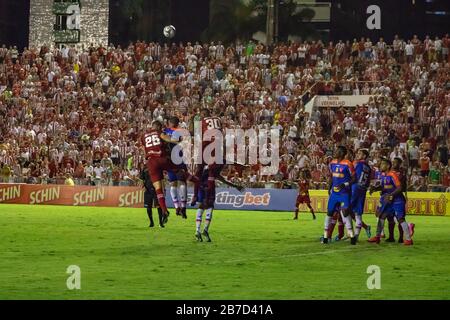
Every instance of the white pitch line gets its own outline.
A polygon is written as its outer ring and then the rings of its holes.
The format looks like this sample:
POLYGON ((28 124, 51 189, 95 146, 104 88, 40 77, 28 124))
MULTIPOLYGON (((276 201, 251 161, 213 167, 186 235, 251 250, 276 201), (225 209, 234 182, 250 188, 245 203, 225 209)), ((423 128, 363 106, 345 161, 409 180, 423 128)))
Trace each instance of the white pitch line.
MULTIPOLYGON (((230 260, 216 263, 235 263, 239 262, 256 261, 266 260, 273 259, 282 259, 294 257, 302 257, 306 256, 323 255, 337 253, 344 252, 353 251, 358 248, 354 247, 353 247, 352 248, 337 250, 322 251, 316 252, 304 253, 289 255, 285 255, 266 257, 258 258, 246 259, 230 260)), ((381 249, 378 247, 373 247, 371 248, 366 248, 363 250, 367 251, 365 250, 381 249)))

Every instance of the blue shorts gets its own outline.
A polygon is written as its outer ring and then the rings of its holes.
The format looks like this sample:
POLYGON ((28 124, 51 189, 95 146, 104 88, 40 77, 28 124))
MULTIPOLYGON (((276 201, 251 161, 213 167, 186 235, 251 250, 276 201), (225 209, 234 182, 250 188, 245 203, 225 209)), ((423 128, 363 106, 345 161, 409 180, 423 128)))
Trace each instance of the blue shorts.
POLYGON ((366 190, 358 189, 354 189, 352 190, 351 201, 351 209, 353 213, 360 216, 364 213, 364 209, 366 196, 366 190))
POLYGON ((342 209, 348 209, 350 206, 350 194, 348 193, 337 194, 332 192, 329 198, 328 203, 328 216, 332 216, 336 210, 336 209, 339 206, 341 210, 342 209))
MULTIPOLYGON (((179 181, 180 180, 177 174, 173 171, 167 171, 168 181, 171 182, 179 181)), ((184 164, 180 164, 179 167, 180 169, 187 170, 187 166, 184 164)))
POLYGON ((178 178, 176 173, 172 171, 168 171, 167 173, 168 179, 169 182, 173 182, 178 181, 178 178))
POLYGON ((206 192, 205 188, 199 188, 197 196, 197 202, 199 203, 203 203, 206 198, 206 192))
POLYGON ((215 198, 215 190, 209 195, 207 192, 206 187, 200 187, 197 194, 197 203, 201 204, 205 204, 213 207, 214 206, 215 198))
POLYGON ((384 202, 382 198, 380 201, 379 207, 378 209, 380 213, 384 214, 388 217, 394 217, 394 216, 399 220, 406 217, 406 203, 402 201, 394 202, 390 203, 384 202))

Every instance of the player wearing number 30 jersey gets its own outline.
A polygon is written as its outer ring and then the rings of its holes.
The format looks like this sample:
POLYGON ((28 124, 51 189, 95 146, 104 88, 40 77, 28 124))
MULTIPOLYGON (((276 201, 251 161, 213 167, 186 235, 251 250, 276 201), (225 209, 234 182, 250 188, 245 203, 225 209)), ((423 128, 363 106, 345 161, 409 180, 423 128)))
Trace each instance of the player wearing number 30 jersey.
MULTIPOLYGON (((211 116, 209 109, 202 109, 201 111, 202 149, 202 164, 197 165, 195 176, 200 180, 206 164, 208 167, 208 179, 206 191, 206 195, 214 195, 215 182, 223 166, 223 159, 219 162, 215 153, 212 144, 216 143, 214 135, 221 134, 222 128, 221 120, 217 117, 211 116), (205 155, 205 151, 210 145, 213 151, 206 155, 212 157, 212 159, 205 159, 205 155)), ((214 204, 215 198, 207 196, 206 202, 210 205, 214 204)), ((191 205, 196 204, 196 197, 198 193, 198 187, 194 191, 194 197, 191 205)), ((215 148, 222 148, 222 145, 216 145, 215 148)))

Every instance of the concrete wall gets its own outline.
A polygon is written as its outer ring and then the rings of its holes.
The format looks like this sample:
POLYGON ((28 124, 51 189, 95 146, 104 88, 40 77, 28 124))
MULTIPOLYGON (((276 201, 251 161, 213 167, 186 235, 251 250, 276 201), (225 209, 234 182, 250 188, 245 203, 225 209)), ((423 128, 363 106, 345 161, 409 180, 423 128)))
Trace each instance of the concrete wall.
MULTIPOLYGON (((109 2, 109 0, 81 0, 81 32, 79 45, 83 45, 87 46, 92 43, 96 45, 108 45, 109 2)), ((53 27, 56 18, 52 11, 54 0, 30 0, 30 23, 29 46, 31 46, 54 45, 53 27)))

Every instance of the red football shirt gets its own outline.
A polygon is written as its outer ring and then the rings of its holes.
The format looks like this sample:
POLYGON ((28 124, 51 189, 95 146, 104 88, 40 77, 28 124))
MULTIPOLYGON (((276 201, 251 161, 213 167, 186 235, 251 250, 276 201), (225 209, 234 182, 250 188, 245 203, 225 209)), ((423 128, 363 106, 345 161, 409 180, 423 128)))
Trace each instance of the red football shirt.
POLYGON ((152 130, 146 133, 145 133, 143 137, 142 138, 142 142, 145 148, 145 152, 146 158, 150 159, 157 158, 161 158, 166 156, 166 149, 163 141, 160 136, 161 136, 161 132, 156 130, 152 130))

